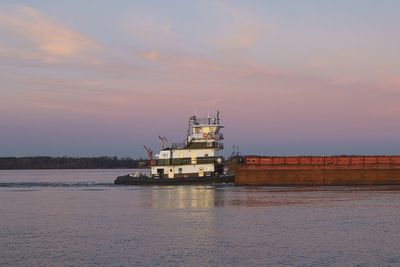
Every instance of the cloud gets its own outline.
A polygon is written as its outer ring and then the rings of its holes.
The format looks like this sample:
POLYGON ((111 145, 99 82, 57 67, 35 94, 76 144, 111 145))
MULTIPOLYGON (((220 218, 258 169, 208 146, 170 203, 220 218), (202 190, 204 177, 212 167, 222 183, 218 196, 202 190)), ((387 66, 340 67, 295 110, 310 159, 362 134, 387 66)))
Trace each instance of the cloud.
POLYGON ((209 99, 204 101, 200 101, 199 104, 202 106, 206 106, 208 108, 217 108, 220 103, 220 100, 217 98, 212 98, 214 99, 209 99))
POLYGON ((157 68, 150 67, 152 78, 155 75, 154 71, 160 72, 160 77, 163 77, 169 80, 183 81, 193 83, 203 84, 208 81, 214 81, 219 84, 221 80, 233 81, 232 79, 240 78, 261 77, 274 77, 282 75, 282 71, 274 67, 264 64, 259 64, 243 60, 237 60, 233 58, 229 59, 224 59, 212 57, 201 56, 191 53, 165 53, 161 51, 150 50, 146 52, 137 52, 138 56, 149 61, 157 64, 157 68))
POLYGON ((226 30, 226 33, 217 39, 216 42, 217 45, 220 50, 231 52, 247 50, 252 48, 259 41, 263 38, 265 33, 265 29, 261 26, 257 24, 241 24, 239 23, 235 29, 233 28, 226 30))
POLYGON ((152 61, 156 61, 159 60, 160 55, 159 54, 157 51, 150 51, 143 53, 141 56, 145 59, 152 61))
POLYGON ((269 30, 269 28, 266 23, 258 18, 253 14, 247 12, 239 8, 233 6, 225 2, 214 2, 222 19, 220 25, 219 24, 218 36, 215 41, 219 50, 227 52, 235 52, 247 50, 253 48, 257 43, 263 39, 269 30))
POLYGON ((57 62, 72 58, 78 57, 88 52, 100 50, 100 45, 94 41, 80 33, 75 31, 60 23, 49 18, 36 9, 26 6, 20 6, 8 12, 0 12, 0 29, 8 33, 8 48, 11 54, 18 55, 23 59, 31 58, 50 63, 57 62), (13 47, 10 45, 16 45, 13 47))
POLYGON ((392 77, 385 80, 383 82, 384 87, 393 89, 394 90, 398 92, 400 92, 400 80, 399 76, 395 76, 397 77, 392 77))
POLYGON ((142 42, 147 43, 155 43, 162 42, 164 46, 165 43, 177 37, 171 26, 169 21, 163 18, 148 14, 145 17, 143 14, 139 14, 135 13, 128 19, 123 20, 122 27, 128 31, 136 39, 142 42))

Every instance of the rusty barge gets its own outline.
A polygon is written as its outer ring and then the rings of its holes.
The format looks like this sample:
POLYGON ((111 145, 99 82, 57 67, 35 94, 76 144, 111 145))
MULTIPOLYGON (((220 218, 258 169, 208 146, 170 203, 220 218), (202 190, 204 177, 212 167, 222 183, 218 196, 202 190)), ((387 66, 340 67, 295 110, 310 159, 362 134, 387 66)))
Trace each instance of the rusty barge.
POLYGON ((235 169, 235 185, 242 185, 288 186, 323 186, 330 185, 334 186, 382 185, 400 185, 400 156, 298 156, 286 157, 264 156, 244 156, 241 160, 242 163, 237 165, 235 169))

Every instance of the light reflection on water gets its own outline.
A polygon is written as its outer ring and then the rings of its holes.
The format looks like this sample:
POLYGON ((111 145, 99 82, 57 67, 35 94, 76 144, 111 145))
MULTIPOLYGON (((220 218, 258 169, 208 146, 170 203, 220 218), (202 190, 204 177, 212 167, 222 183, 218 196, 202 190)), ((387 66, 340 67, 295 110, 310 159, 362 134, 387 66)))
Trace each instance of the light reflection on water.
POLYGON ((0 266, 11 266, 95 265, 110 266, 154 265, 169 266, 183 265, 214 266, 228 265, 241 266, 245 265, 336 266, 396 266, 400 265, 400 187, 294 187, 290 188, 268 187, 238 187, 231 185, 203 186, 113 186, 112 181, 116 176, 124 174, 126 170, 75 170, 67 171, 0 171, 0 266), (47 183, 57 183, 54 187, 47 183))
POLYGON ((198 208, 235 207, 267 207, 280 206, 303 205, 314 205, 325 206, 336 205, 335 202, 350 201, 360 201, 378 197, 383 193, 388 194, 393 193, 397 195, 400 194, 400 186, 360 187, 239 187, 229 184, 224 185, 186 186, 160 186, 125 188, 128 190, 140 190, 142 207, 168 209, 194 209, 198 208))
MULTIPOLYGON (((156 208, 183 209, 209 208, 213 208, 215 205, 215 192, 214 187, 210 186, 177 186, 159 187, 153 186, 150 191, 150 195, 151 199, 147 203, 149 207, 156 208)), ((144 207, 148 206, 145 203, 144 207)))

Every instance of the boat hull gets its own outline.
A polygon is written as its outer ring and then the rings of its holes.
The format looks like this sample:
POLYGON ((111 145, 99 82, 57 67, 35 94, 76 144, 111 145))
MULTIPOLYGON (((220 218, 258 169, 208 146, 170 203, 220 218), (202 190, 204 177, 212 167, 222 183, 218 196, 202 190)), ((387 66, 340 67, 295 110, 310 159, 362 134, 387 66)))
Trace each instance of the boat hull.
POLYGON ((227 176, 214 176, 196 177, 174 178, 171 179, 167 178, 162 178, 138 177, 133 177, 129 175, 120 176, 115 179, 114 184, 119 185, 201 185, 205 184, 226 183, 234 183, 234 176, 231 175, 227 176))

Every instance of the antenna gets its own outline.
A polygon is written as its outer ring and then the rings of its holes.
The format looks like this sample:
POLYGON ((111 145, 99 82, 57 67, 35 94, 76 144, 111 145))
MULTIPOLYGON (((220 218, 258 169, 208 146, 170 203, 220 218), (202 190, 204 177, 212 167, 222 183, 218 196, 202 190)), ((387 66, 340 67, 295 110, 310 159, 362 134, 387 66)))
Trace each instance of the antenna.
POLYGON ((163 137, 162 137, 165 142, 165 146, 168 147, 168 140, 165 136, 163 137))
POLYGON ((163 150, 165 147, 165 142, 164 138, 159 135, 158 137, 161 141, 161 146, 163 150))

